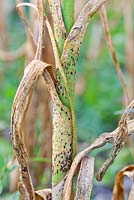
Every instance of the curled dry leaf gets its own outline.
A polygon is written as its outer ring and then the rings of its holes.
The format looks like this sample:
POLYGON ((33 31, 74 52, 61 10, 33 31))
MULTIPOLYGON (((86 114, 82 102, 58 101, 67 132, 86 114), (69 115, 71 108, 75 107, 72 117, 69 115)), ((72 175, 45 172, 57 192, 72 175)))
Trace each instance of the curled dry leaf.
MULTIPOLYGON (((16 8, 22 20, 25 25, 27 32, 28 39, 30 36, 34 42, 34 43, 37 47, 37 49, 35 59, 39 59, 40 56, 41 58, 42 42, 42 37, 44 29, 43 30, 44 24, 44 20, 43 5, 43 1, 39 1, 39 3, 37 5, 33 3, 25 3, 21 1, 17 1, 17 5, 16 8), (38 16, 39 22, 39 32, 38 43, 35 39, 31 28, 29 23, 27 22, 26 15, 23 9, 21 8, 26 7, 26 6, 31 8, 36 11, 38 16)), ((19 57, 26 56, 29 52, 29 45, 27 40, 19 49, 18 49, 12 52, 8 52, 3 50, 0 50, 0 60, 8 62, 11 62, 19 58, 19 57)), ((31 52, 31 49, 30 50, 31 52)))
POLYGON ((88 156, 86 156, 82 159, 79 173, 77 180, 77 189, 76 193, 75 200, 89 200, 90 198, 91 193, 93 184, 94 170, 94 158, 90 156, 86 155, 88 156))
POLYGON ((93 150, 101 147, 107 144, 108 143, 113 143, 114 148, 113 152, 111 156, 103 165, 99 171, 97 178, 98 181, 102 180, 103 177, 105 173, 108 168, 113 162, 118 153, 121 149, 123 146, 127 136, 132 135, 130 134, 134 133, 134 120, 132 120, 126 121, 129 115, 130 111, 134 104, 134 99, 129 106, 127 108, 124 113, 120 122, 119 127, 112 132, 109 132, 101 134, 89 147, 77 154, 73 161, 69 171, 67 175, 67 178, 65 182, 64 190, 64 194, 63 199, 66 200, 70 200, 71 193, 73 181, 73 178, 75 174, 77 168, 79 164, 83 158, 85 156, 93 150), (127 130, 126 128, 127 126, 127 130), (124 134, 125 132, 125 136, 124 134))
MULTIPOLYGON (((29 52, 29 46, 28 41, 26 42, 18 49, 12 52, 8 52, 3 50, 0 50, 0 60, 8 62, 11 62, 23 56, 27 56, 27 55, 29 52)), ((27 36, 28 38, 31 37, 36 45, 37 45, 37 43, 35 39, 34 40, 34 36, 31 28, 30 27, 29 23, 27 22, 25 13, 23 9, 22 8, 22 7, 26 7, 26 6, 31 8, 37 12, 38 14, 38 9, 35 4, 31 3, 25 3, 20 0, 18 0, 16 1, 17 5, 16 8, 22 20, 25 25, 27 32, 27 36)), ((30 50, 31 52, 31 49, 30 50)))
POLYGON ((130 165, 126 167, 119 171, 117 175, 116 176, 114 185, 113 194, 113 200, 123 200, 124 198, 124 189, 125 189, 123 184, 124 182, 124 176, 128 176, 131 180, 132 182, 131 189, 129 197, 129 200, 133 200, 134 198, 134 165, 130 165))
POLYGON ((46 68, 51 66, 47 64, 38 60, 33 60, 26 68, 24 75, 15 96, 12 108, 11 119, 11 137, 13 145, 13 147, 15 151, 17 159, 20 165, 21 171, 21 181, 20 188, 23 193, 24 190, 24 192, 23 196, 27 196, 27 200, 33 198, 34 196, 34 192, 33 187, 30 176, 28 166, 28 158, 27 154, 23 140, 22 130, 23 128, 23 122, 27 108, 28 108, 31 95, 33 88, 35 84, 38 79, 43 73, 45 69, 46 68))
POLYGON ((131 113, 131 109, 133 109, 134 105, 134 99, 125 110, 122 116, 120 121, 119 122, 119 130, 118 134, 116 134, 112 143, 113 143, 113 151, 111 155, 111 157, 106 160, 101 168, 100 168, 96 178, 97 178, 98 181, 101 181, 105 173, 108 168, 114 161, 114 160, 122 148, 125 144, 128 138, 129 134, 128 125, 127 126, 127 121, 131 113))
POLYGON ((60 69, 59 70, 63 79, 64 84, 67 91, 68 91, 68 85, 66 77, 62 66, 61 63, 59 56, 57 47, 55 39, 52 28, 46 16, 45 15, 45 20, 46 24, 49 34, 51 41, 54 54, 55 59, 56 69, 60 69))
POLYGON ((28 35, 31 36, 31 37, 36 45, 37 45, 37 43, 34 37, 33 33, 29 24, 26 19, 26 15, 23 9, 21 8, 26 7, 28 7, 33 8, 38 14, 38 9, 36 5, 32 3, 28 3, 24 2, 26 3, 22 2, 24 3, 18 3, 16 7, 17 10, 19 15, 20 15, 21 18, 26 28, 27 32, 28 35))
MULTIPOLYGON (((128 200, 134 200, 134 170, 131 171, 131 169, 130 170, 128 168, 124 173, 124 175, 128 176, 130 178, 131 182, 132 182, 130 191, 129 198, 128 200)), ((130 167, 131 168, 131 165, 130 167)))
POLYGON ((36 5, 33 3, 18 3, 16 7, 17 10, 22 20, 25 25, 27 32, 28 35, 31 36, 31 37, 36 45, 37 45, 36 56, 35 54, 35 59, 41 59, 43 43, 42 43, 44 28, 44 4, 43 0, 39 0, 41 1, 37 1, 37 5, 36 5), (31 28, 28 22, 27 22, 24 10, 21 8, 26 7, 26 6, 31 8, 35 10, 37 12, 39 23, 39 31, 38 42, 36 42, 35 38, 34 40, 34 36, 31 28))
POLYGON ((43 189, 45 190, 41 190, 35 191, 35 200, 52 200, 52 193, 51 189, 43 189))
POLYGON ((28 165, 28 158, 26 150, 23 139, 22 131, 23 127, 23 123, 25 116, 25 114, 29 105, 33 88, 36 82, 39 78, 39 77, 43 75, 51 94, 53 100, 57 101, 58 96, 55 90, 55 87, 52 79, 48 71, 44 69, 52 66, 40 61, 42 53, 42 43, 44 27, 44 13, 43 0, 40 1, 37 1, 37 5, 29 3, 21 3, 17 5, 17 8, 20 15, 27 29, 27 30, 33 38, 33 34, 26 19, 24 11, 20 8, 24 6, 28 6, 35 9, 37 11, 39 20, 39 34, 36 52, 35 59, 27 66, 25 70, 24 75, 17 91, 13 104, 12 108, 11 123, 11 136, 14 149, 15 150, 17 159, 20 165, 21 173, 19 186, 19 190, 23 199, 25 199, 29 200, 34 199, 35 195, 30 175, 28 165))

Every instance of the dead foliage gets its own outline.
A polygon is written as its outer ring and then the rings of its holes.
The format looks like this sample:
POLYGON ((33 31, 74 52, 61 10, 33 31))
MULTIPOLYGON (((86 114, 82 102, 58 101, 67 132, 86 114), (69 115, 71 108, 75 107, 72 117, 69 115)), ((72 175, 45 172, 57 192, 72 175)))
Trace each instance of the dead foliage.
MULTIPOLYGON (((55 87, 55 72, 57 69, 60 71, 63 81, 64 86, 67 92, 69 90, 67 81, 61 62, 58 52, 55 39, 52 28, 46 16, 44 16, 44 0, 37 0, 37 4, 31 3, 24 3, 20 1, 17 5, 17 9, 26 27, 28 36, 34 42, 32 42, 35 52, 35 56, 25 68, 23 77, 21 81, 15 96, 12 108, 11 119, 11 137, 16 157, 20 166, 20 176, 19 189, 22 199, 30 200, 35 199, 52 199, 52 193, 51 189, 44 190, 35 192, 31 178, 29 167, 29 159, 25 145, 24 138, 23 124, 26 114, 36 82, 37 82, 41 76, 45 81, 52 98, 53 102, 60 102, 60 100, 55 87), (55 59, 56 67, 51 64, 48 64, 42 61, 43 35, 45 23, 52 43, 55 59), (38 40, 36 41, 33 33, 26 19, 24 11, 22 8, 27 6, 35 10, 38 16, 39 32, 38 40)), ((70 200, 72 197, 73 183, 73 179, 76 174, 79 174, 77 180, 77 190, 74 199, 81 199, 85 200, 89 199, 91 193, 94 173, 94 158, 87 156, 92 150, 100 148, 108 143, 112 143, 113 147, 111 156, 104 163, 100 169, 96 177, 98 181, 101 181, 108 168, 114 161, 116 157, 125 144, 128 138, 134 131, 134 121, 131 117, 131 110, 134 109, 134 100, 128 105, 129 100, 128 93, 126 86, 126 83, 121 70, 114 50, 110 33, 110 30, 106 14, 106 11, 104 6, 105 0, 98 0, 94 1, 88 1, 81 12, 66 40, 64 48, 67 49, 69 44, 76 51, 75 45, 79 47, 78 38, 81 42, 88 25, 89 20, 95 12, 99 10, 101 18, 104 28, 109 48, 117 70, 123 86, 124 94, 126 98, 126 108, 119 122, 118 127, 114 131, 101 134, 90 146, 76 155, 67 174, 57 187, 57 191, 64 189, 63 194, 63 200, 70 200), (79 25, 83 25, 80 31, 80 33, 76 32, 76 27, 79 27, 79 25)), ((14 57, 3 53, 3 58, 11 61, 14 57)), ((19 56, 24 54, 25 45, 19 51, 19 56)), ((70 103, 70 107, 73 106, 70 97, 68 96, 70 103)), ((128 175, 128 171, 123 171, 123 175, 128 175)), ((133 193, 133 186, 130 195, 133 193)), ((75 116, 73 112, 71 116, 75 116)), ((118 182, 116 186, 117 189, 118 182)))
POLYGON ((129 200, 133 200, 134 198, 134 165, 130 165, 123 168, 123 169, 118 172, 116 176, 115 181, 113 192, 113 200, 123 200, 124 198, 124 189, 125 191, 124 184, 124 176, 130 177, 129 178, 131 181, 131 188, 129 196, 129 200))

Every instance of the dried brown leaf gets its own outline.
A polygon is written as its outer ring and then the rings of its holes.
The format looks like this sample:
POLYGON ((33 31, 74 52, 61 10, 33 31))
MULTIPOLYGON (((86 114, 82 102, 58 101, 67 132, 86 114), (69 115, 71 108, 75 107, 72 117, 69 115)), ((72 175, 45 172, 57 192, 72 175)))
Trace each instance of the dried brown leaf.
POLYGON ((31 36, 31 37, 36 45, 37 45, 37 43, 34 37, 33 33, 29 24, 27 21, 25 12, 24 11, 22 8, 27 6, 28 7, 33 8, 38 14, 38 9, 36 5, 32 3, 26 3, 22 2, 24 3, 18 3, 16 7, 17 10, 19 15, 20 15, 21 18, 26 28, 27 32, 28 35, 31 36))
POLYGON ((46 16, 45 15, 45 19, 46 25, 48 30, 52 45, 55 59, 56 67, 57 68, 58 68, 62 76, 66 90, 68 91, 68 87, 67 80, 65 74, 63 70, 63 68, 61 64, 61 62, 59 56, 57 47, 54 35, 52 28, 46 16))
POLYGON ((121 170, 120 170, 116 176, 114 185, 113 194, 113 200, 123 200, 124 198, 124 187, 123 183, 124 181, 124 177, 125 175, 129 177, 131 179, 132 183, 131 189, 129 197, 129 200, 133 200, 134 198, 134 180, 133 182, 134 178, 134 165, 130 165, 126 167, 121 170))
MULTIPOLYGON (((124 142, 124 138, 120 138, 120 137, 123 137, 119 134, 122 133, 122 130, 119 126, 118 128, 113 131, 114 132, 109 132, 101 134, 90 146, 76 155, 73 161, 69 171, 67 175, 67 178, 65 182, 64 192, 64 196, 63 199, 65 200, 69 200, 71 194, 73 179, 74 176, 76 171, 79 164, 83 158, 85 156, 93 150, 101 147, 105 145, 107 144, 105 143, 113 143, 114 147, 113 153, 111 157, 105 162, 98 174, 98 178, 97 176, 98 181, 102 180, 103 177, 105 173, 109 166, 110 166, 117 155, 119 150, 121 149, 124 142), (117 147, 116 144, 117 138, 119 139, 118 143, 117 147), (118 137, 119 136, 120 136, 119 138, 118 137), (121 139, 121 141, 119 140, 121 139), (119 143, 121 142, 121 144, 119 143)), ((134 133, 134 120, 131 120, 126 122, 127 124, 128 134, 127 134, 128 136, 134 133)), ((133 100, 130 105, 127 108, 124 113, 122 121, 128 119, 128 116, 130 112, 130 107, 132 107, 134 102, 133 100)))
POLYGON ((90 156, 86 156, 82 159, 79 173, 77 180, 77 189, 76 193, 75 200, 89 200, 90 198, 91 193, 93 184, 94 170, 94 158, 90 156))
POLYGON ((35 200, 52 200, 52 193, 51 189, 45 189, 41 190, 35 191, 35 200))
POLYGON ((113 143, 113 151, 110 158, 109 158, 105 161, 103 165, 99 170, 99 171, 97 175, 97 179, 98 181, 102 180, 103 177, 105 173, 108 168, 114 161, 114 160, 118 154, 125 144, 127 140, 129 135, 129 131, 127 121, 128 120, 131 113, 131 109, 133 109, 134 105, 134 99, 125 110, 119 122, 119 131, 117 135, 116 134, 114 138, 112 139, 114 139, 112 143, 113 143))
POLYGON ((23 122, 27 108, 28 108, 33 88, 35 84, 38 79, 43 73, 45 69, 46 68, 51 66, 47 64, 38 60, 34 60, 26 67, 24 75, 16 93, 13 104, 12 108, 11 119, 11 137, 13 145, 14 151, 15 149, 16 156, 21 168, 21 186, 20 188, 23 193, 24 190, 24 192, 23 196, 27 196, 27 200, 33 198, 34 196, 34 192, 28 167, 28 158, 27 154, 23 140, 22 130, 23 128, 23 122))

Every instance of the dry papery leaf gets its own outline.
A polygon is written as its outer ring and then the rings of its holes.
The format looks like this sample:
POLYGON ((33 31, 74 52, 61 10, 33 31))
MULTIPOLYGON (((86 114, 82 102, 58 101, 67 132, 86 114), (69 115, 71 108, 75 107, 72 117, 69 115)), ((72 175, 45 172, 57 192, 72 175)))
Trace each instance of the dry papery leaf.
MULTIPOLYGON (((35 198, 35 195, 34 190, 29 171, 28 164, 28 159, 27 154, 23 140, 22 129, 23 131, 23 121, 25 117, 25 114, 28 108, 31 97, 32 91, 33 93, 33 88, 36 82, 39 78, 41 76, 43 76, 45 80, 51 95, 52 99, 54 102, 58 101, 59 103, 59 98, 55 88, 55 86, 51 76, 47 70, 48 67, 51 67, 51 65, 45 63, 41 61, 40 62, 42 51, 42 46, 43 32, 44 20, 43 5, 43 1, 38 1, 37 3, 37 7, 34 6, 36 5, 28 4, 23 4, 23 3, 18 5, 18 8, 25 6, 29 6, 37 10, 39 17, 39 34, 35 59, 29 63, 25 70, 24 75, 22 79, 16 94, 13 104, 12 108, 11 123, 11 134, 13 146, 16 153, 16 156, 18 161, 20 165, 21 173, 19 186, 19 190, 21 194, 22 199, 25 199, 30 200, 35 198)), ((22 17, 25 24, 29 30, 30 32, 30 29, 27 23, 22 11, 21 13, 20 11, 21 17, 22 17)), ((43 197, 38 192, 38 196, 36 192, 36 197, 41 199, 43 197)), ((50 198, 50 194, 48 198, 49 200, 50 198)), ((44 199, 46 197, 44 196, 43 196, 44 199)))
POLYGON ((45 68, 50 67, 50 65, 38 60, 34 60, 26 67, 24 75, 18 89, 13 103, 11 117, 11 135, 14 151, 15 149, 17 159, 20 165, 21 169, 21 182, 20 187, 21 191, 24 191, 23 197, 25 193, 28 196, 27 199, 32 198, 34 195, 33 188, 29 172, 28 165, 28 159, 27 154, 23 140, 22 129, 23 131, 23 121, 25 117, 26 112, 29 105, 30 100, 34 85, 41 75, 43 75, 45 68))
MULTIPOLYGON (((34 37, 33 33, 29 24, 27 21, 25 12, 24 11, 23 7, 29 7, 33 9, 37 12, 38 16, 39 19, 39 17, 42 13, 39 14, 39 11, 36 5, 32 3, 28 3, 20 2, 22 3, 18 3, 16 7, 17 10, 19 15, 20 15, 21 18, 25 26, 27 33, 27 35, 31 36, 31 37, 37 46, 37 43, 34 37)), ((41 24, 39 21, 39 26, 41 24)))
MULTIPOLYGON (((13 145, 13 147, 15 151, 17 160, 20 165, 21 175, 20 174, 19 190, 21 194, 22 199, 28 199, 26 200, 34 199, 35 196, 34 191, 33 185, 31 179, 30 172, 29 174, 28 159, 27 152, 24 143, 23 134, 23 123, 27 109, 28 108, 31 97, 32 92, 35 84, 38 79, 43 73, 46 67, 51 66, 38 60, 36 55, 36 59, 29 63, 25 70, 24 75, 19 86, 15 96, 12 108, 11 119, 11 137, 13 145)), ((41 52, 40 47, 41 42, 40 41, 42 38, 39 36, 36 54, 40 55, 41 52)), ((34 5, 33 8, 37 9, 34 5)), ((24 20, 25 22, 25 17, 24 20)), ((41 26, 40 29, 41 31, 41 26)))
POLYGON ((114 185, 113 194, 113 198, 111 199, 116 200, 124 200, 124 191, 125 189, 123 184, 124 182, 124 176, 128 176, 130 179, 132 183, 131 186, 131 188, 129 196, 129 200, 134 200, 134 165, 130 165, 126 167, 119 171, 116 176, 114 185))
POLYGON ((82 160, 79 173, 77 180, 77 188, 76 193, 75 200, 89 200, 90 198, 91 193, 93 184, 94 170, 94 158, 90 156, 86 155, 88 156, 85 156, 82 160))
MULTIPOLYGON (((38 45, 35 39, 32 31, 28 22, 27 22, 25 13, 23 9, 22 8, 27 6, 28 7, 29 7, 36 11, 38 16, 42 16, 40 15, 43 13, 39 13, 41 14, 39 15, 38 9, 36 5, 32 3, 25 3, 20 0, 18 0, 17 3, 18 3, 16 7, 17 10, 22 20, 25 25, 27 33, 27 38, 31 37, 33 41, 36 46, 38 46, 38 45)), ((0 50, 0 60, 7 62, 11 62, 23 56, 26 56, 28 54, 29 50, 28 38, 27 41, 18 49, 12 52, 8 52, 4 50, 0 50)), ((39 24, 41 24, 40 21, 39 24)), ((30 50, 31 52, 31 49, 30 50)))
POLYGON ((52 200, 52 193, 51 189, 43 189, 45 190, 41 190, 35 191, 35 200, 52 200))
MULTIPOLYGON (((16 0, 17 4, 16 8, 25 26, 27 34, 27 40, 20 48, 12 52, 8 52, 4 50, 0 50, 0 60, 7 62, 11 62, 23 56, 28 56, 26 55, 30 53, 28 52, 33 50, 31 49, 29 51, 29 40, 28 40, 30 37, 33 41, 35 46, 39 48, 39 44, 37 44, 42 41, 41 39, 43 27, 42 23, 44 22, 43 17, 42 7, 33 3, 25 3, 21 0, 16 0), (37 42, 35 38, 32 30, 29 23, 27 22, 26 15, 23 9, 23 7, 27 7, 26 6, 31 8, 36 11, 39 22, 39 32, 40 34, 38 38, 38 42, 37 42)), ((41 49, 39 49, 35 52, 37 52, 41 54, 41 49)), ((41 3, 43 7, 42 1, 40 1, 40 5, 41 3)), ((37 55, 36 58, 37 60, 37 55)), ((40 45, 41 47, 41 44, 40 45)))

